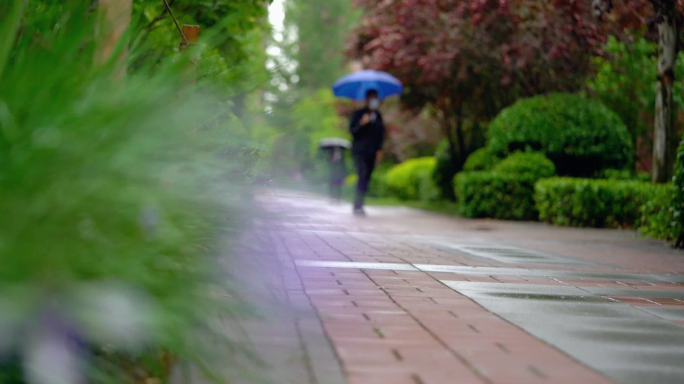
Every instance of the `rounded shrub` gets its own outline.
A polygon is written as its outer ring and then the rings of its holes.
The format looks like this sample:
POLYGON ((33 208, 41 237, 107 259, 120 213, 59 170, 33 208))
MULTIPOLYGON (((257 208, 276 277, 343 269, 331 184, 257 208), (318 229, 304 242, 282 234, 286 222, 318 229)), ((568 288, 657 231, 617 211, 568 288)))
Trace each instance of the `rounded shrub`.
POLYGON ((506 174, 528 174, 538 179, 554 176, 555 172, 555 168, 554 163, 541 153, 532 153, 516 152, 498 163, 494 166, 493 171, 506 174))
POLYGON ((592 177, 597 171, 608 168, 623 169, 629 166, 631 162, 632 146, 631 139, 627 129, 618 116, 602 104, 571 94, 555 93, 520 100, 510 107, 506 108, 489 124, 489 150, 496 156, 504 157, 517 151, 536 151, 544 153, 555 165, 559 175, 592 177))
POLYGON ((389 170, 385 176, 386 185, 390 194, 400 199, 407 200, 418 200, 420 196, 421 178, 425 175, 432 175, 436 164, 436 159, 433 157, 422 157, 424 158, 409 159, 402 163, 395 166, 389 170))
POLYGON ((465 171, 488 171, 492 169, 500 160, 498 157, 494 156, 490 150, 486 147, 477 150, 470 154, 465 163, 463 169, 465 171))

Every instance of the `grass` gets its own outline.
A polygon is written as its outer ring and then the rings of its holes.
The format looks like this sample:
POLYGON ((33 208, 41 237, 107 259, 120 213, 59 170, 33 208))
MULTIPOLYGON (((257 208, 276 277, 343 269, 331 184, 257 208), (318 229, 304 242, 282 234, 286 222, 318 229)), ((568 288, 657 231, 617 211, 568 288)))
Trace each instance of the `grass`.
POLYGON ((366 205, 371 206, 403 206, 449 215, 458 216, 458 207, 456 203, 448 201, 425 202, 423 201, 406 201, 391 197, 383 197, 379 198, 373 197, 366 198, 366 205))

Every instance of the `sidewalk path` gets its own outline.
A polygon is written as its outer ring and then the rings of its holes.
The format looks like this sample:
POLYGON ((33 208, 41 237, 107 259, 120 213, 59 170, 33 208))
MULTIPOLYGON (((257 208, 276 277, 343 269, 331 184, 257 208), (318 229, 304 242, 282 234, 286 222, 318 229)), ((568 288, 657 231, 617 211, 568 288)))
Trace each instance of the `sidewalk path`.
POLYGON ((389 207, 369 207, 367 218, 352 217, 349 205, 333 206, 315 196, 274 191, 259 197, 260 204, 274 216, 261 220, 259 232, 267 238, 283 269, 283 287, 292 306, 311 308, 312 315, 304 322, 293 322, 299 335, 314 334, 305 352, 309 369, 308 382, 325 384, 343 382, 341 371, 349 383, 390 384, 467 383, 684 383, 684 252, 674 251, 662 242, 640 239, 631 231, 559 228, 541 224, 459 219, 405 208, 389 207))

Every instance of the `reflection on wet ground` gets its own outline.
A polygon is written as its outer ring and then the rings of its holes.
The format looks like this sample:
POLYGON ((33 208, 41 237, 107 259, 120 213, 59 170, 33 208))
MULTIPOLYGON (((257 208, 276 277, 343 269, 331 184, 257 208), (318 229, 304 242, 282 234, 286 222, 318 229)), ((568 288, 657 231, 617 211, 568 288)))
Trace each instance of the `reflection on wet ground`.
MULTIPOLYGON (((558 348, 584 364, 593 368, 619 383, 635 384, 652 383, 681 383, 684 376, 684 328, 667 320, 681 320, 684 311, 676 308, 645 308, 635 307, 603 296, 633 294, 635 290, 593 289, 592 293, 580 287, 493 283, 477 283, 457 281, 441 281, 451 288, 469 297, 484 307, 542 340, 558 348)), ((662 291, 645 291, 648 295, 662 297, 683 297, 684 292, 662 291)))

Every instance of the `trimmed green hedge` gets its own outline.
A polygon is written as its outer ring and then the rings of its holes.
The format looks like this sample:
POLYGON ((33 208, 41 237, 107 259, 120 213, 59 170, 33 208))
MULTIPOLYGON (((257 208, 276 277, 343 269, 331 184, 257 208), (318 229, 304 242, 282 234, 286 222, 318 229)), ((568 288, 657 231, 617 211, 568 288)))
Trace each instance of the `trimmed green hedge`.
POLYGON ((555 171, 554 164, 541 153, 516 153, 501 161, 491 162, 492 156, 485 151, 481 151, 477 158, 490 159, 479 163, 490 166, 494 163, 492 172, 483 171, 463 172, 456 176, 454 183, 456 196, 458 197, 459 209, 462 215, 473 218, 484 217, 490 217, 499 219, 532 220, 537 219, 537 212, 534 202, 534 183, 541 178, 553 176, 555 171))
POLYGON ((613 169, 605 169, 596 173, 595 178, 601 179, 620 180, 636 180, 646 182, 650 182, 651 178, 649 174, 645 172, 641 172, 637 173, 632 170, 625 169, 621 170, 613 169))
POLYGON ((493 171, 505 174, 527 174, 539 179, 555 176, 555 165, 547 157, 540 153, 529 153, 517 152, 499 162, 494 166, 493 171))
POLYGON ((641 220, 640 208, 653 196, 654 185, 637 181, 628 181, 560 178, 541 179, 535 186, 535 199, 540 219, 546 222, 562 226, 610 228, 631 228, 637 226, 641 220))
MULTIPOLYGON (((436 160, 433 156, 420 158, 410 159, 402 163, 395 166, 388 171, 385 177, 386 186, 391 195, 403 200, 418 200, 421 196, 421 184, 425 190, 428 183, 424 178, 429 178, 432 183, 432 174, 435 168, 436 160)), ((430 195, 426 190, 425 195, 430 195)))
POLYGON ((651 185, 651 191, 645 202, 641 207, 640 211, 641 215, 639 231, 641 235, 659 239, 672 240, 676 240, 678 235, 681 230, 681 225, 677 219, 673 205, 674 184, 663 184, 661 185, 651 185))
POLYGON ((632 142, 628 130, 616 114, 600 103, 571 94, 554 93, 520 100, 500 113, 490 124, 488 132, 489 138, 488 149, 501 158, 517 151, 534 151, 544 153, 555 165, 559 175, 580 177, 593 177, 596 172, 606 168, 623 169, 631 164, 632 142))
POLYGON ((523 220, 534 220, 537 216, 533 197, 534 193, 534 185, 537 179, 533 176, 528 174, 507 174, 495 172, 462 172, 455 176, 454 184, 459 204, 459 211, 461 215, 472 218, 481 218, 488 217, 500 219, 523 220))
POLYGON ((488 148, 484 147, 477 150, 470 154, 465 163, 463 167, 463 171, 487 171, 492 170, 492 168, 501 160, 493 154, 488 148))

